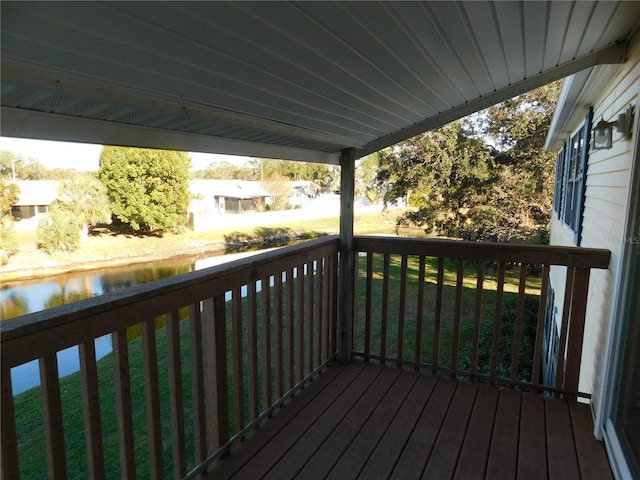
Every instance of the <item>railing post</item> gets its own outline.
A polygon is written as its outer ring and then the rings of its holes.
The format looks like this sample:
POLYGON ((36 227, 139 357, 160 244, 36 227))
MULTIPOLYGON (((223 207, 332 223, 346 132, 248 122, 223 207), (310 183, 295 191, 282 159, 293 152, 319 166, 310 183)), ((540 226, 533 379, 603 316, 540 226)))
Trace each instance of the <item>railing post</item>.
POLYGON ((571 294, 570 319, 568 327, 564 382, 563 389, 578 392, 578 387, 582 352, 588 290, 590 272, 590 268, 575 268, 574 274, 573 287, 571 294))
POLYGON ((340 259, 338 277, 338 350, 340 362, 346 363, 351 360, 352 348, 352 331, 354 304, 354 262, 353 239, 353 228, 354 214, 353 210, 355 171, 355 149, 349 148, 342 151, 340 159, 341 172, 340 209, 340 259))
POLYGON ((208 421, 207 420, 208 454, 212 453, 219 447, 225 444, 229 438, 229 414, 227 360, 226 325, 226 306, 224 293, 203 301, 202 321, 204 332, 204 358, 206 405, 208 421))

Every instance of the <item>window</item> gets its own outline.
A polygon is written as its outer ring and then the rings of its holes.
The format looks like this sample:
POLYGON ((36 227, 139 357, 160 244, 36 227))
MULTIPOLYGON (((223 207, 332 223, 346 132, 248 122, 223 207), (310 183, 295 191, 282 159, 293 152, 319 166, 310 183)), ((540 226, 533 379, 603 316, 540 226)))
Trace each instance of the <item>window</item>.
POLYGON ((555 184, 553 202, 553 209, 557 215, 557 219, 561 219, 561 208, 563 188, 564 176, 565 148, 564 145, 557 156, 556 163, 555 184))
POLYGON ((559 153, 556 162, 556 181, 554 193, 554 210, 558 216, 574 233, 574 242, 579 245, 580 241, 586 182, 586 175, 592 115, 592 109, 590 109, 584 123, 580 128, 563 147, 559 153))
POLYGON ((575 225, 577 220, 579 187, 581 180, 581 173, 579 167, 580 161, 584 147, 584 140, 583 131, 582 129, 572 137, 568 148, 569 152, 566 176, 565 193, 566 200, 564 207, 564 221, 571 229, 575 231, 575 225))

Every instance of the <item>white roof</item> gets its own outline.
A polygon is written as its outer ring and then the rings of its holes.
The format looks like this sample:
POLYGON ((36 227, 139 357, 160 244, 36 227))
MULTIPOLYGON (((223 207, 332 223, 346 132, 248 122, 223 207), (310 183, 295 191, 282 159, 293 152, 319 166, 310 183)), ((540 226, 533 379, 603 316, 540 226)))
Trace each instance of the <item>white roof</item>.
POLYGON ((246 199, 264 197, 268 197, 271 195, 261 187, 260 182, 254 181, 232 180, 192 180, 189 182, 191 194, 195 195, 199 194, 205 197, 211 197, 216 196, 230 198, 246 199))
POLYGON ((59 181, 47 180, 30 180, 22 181, 18 180, 10 183, 14 183, 20 188, 20 194, 16 206, 51 205, 57 198, 57 193, 59 181))

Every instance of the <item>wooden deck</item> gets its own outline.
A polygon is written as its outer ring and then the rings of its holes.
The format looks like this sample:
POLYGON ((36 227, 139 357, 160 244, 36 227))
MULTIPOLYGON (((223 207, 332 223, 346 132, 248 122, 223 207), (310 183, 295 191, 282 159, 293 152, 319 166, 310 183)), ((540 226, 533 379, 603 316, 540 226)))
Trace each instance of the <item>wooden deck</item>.
POLYGON ((354 361, 346 366, 330 367, 264 425, 214 466, 205 479, 341 479, 482 479, 606 479, 612 477, 603 445, 592 436, 593 427, 588 406, 530 394, 522 394, 509 390, 375 364, 354 361))

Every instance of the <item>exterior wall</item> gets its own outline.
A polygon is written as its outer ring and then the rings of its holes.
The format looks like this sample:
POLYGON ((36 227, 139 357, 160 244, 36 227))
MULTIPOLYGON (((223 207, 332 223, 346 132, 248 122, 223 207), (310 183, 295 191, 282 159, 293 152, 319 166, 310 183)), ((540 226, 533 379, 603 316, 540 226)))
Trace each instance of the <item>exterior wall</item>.
MULTIPOLYGON (((592 270, 590 281, 579 389, 593 394, 592 401, 596 412, 602 391, 602 375, 605 359, 604 352, 613 310, 613 299, 618 288, 621 271, 621 254, 624 243, 625 217, 627 210, 634 152, 632 140, 622 138, 620 133, 614 131, 612 150, 589 151, 582 229, 581 247, 607 248, 612 253, 609 270, 592 270)), ((635 105, 635 118, 632 139, 640 133, 637 128, 640 102, 640 42, 636 41, 630 51, 629 58, 593 106, 594 110, 593 123, 603 118, 608 121, 616 120, 630 104, 635 105)), ((553 212, 551 227, 551 245, 575 245, 573 232, 553 212)), ((564 297, 565 268, 553 268, 550 274, 550 280, 555 292, 555 301, 559 319, 562 315, 562 304, 564 297)))

